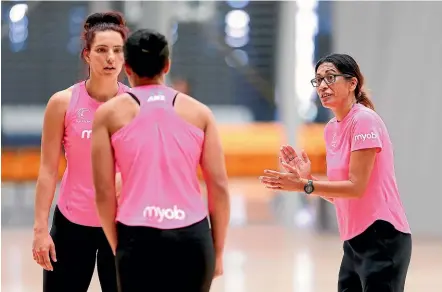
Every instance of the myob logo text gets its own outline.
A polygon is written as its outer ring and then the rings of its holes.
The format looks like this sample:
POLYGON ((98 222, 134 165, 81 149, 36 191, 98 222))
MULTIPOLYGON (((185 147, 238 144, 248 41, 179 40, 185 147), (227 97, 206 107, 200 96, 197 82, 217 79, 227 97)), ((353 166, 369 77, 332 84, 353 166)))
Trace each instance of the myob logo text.
POLYGON ((84 139, 89 139, 91 138, 92 130, 83 130, 81 134, 81 138, 84 139))
POLYGON ((171 220, 184 220, 186 216, 185 212, 177 207, 178 206, 174 205, 173 208, 162 208, 155 206, 147 206, 143 211, 143 216, 147 218, 157 219, 158 222, 162 222, 164 219, 171 220))
POLYGON ((371 133, 365 134, 359 134, 354 136, 354 140, 357 141, 362 141, 360 140, 364 141, 368 139, 368 140, 371 139, 376 139, 378 138, 377 134, 372 131, 371 133))

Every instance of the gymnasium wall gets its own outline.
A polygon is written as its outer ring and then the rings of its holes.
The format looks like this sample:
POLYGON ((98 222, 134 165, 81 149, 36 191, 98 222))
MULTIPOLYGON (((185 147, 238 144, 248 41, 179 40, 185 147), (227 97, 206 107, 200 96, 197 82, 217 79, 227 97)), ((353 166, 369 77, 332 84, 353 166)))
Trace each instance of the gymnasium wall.
POLYGON ((411 228, 415 234, 442 237, 442 189, 439 182, 442 176, 442 154, 441 150, 442 136, 442 123, 440 119, 440 111, 442 106, 441 81, 442 55, 442 40, 441 36, 442 20, 440 16, 442 9, 442 2, 398 1, 366 1, 360 2, 340 1, 335 3, 333 8, 334 38, 334 51, 352 54, 359 63, 367 81, 367 87, 371 92, 377 110, 387 125, 394 147, 397 179, 411 228))
MULTIPOLYGON (((213 110, 219 124, 226 156, 226 162, 229 176, 259 176, 265 168, 278 168, 278 151, 281 144, 287 140, 286 125, 279 120, 275 100, 276 53, 279 11, 279 2, 269 1, 254 2, 250 1, 184 2, 79 2, 53 3, 40 1, 35 3, 29 2, 24 16, 17 12, 17 4, 13 2, 2 5, 2 29, 9 34, 3 34, 2 58, 6 61, 2 64, 2 71, 10 73, 2 75, 2 99, 2 181, 32 181, 36 179, 40 160, 40 140, 44 109, 48 99, 53 93, 85 78, 84 64, 80 59, 82 22, 89 13, 111 9, 123 12, 132 31, 142 27, 153 27, 167 32, 172 48, 173 65, 170 74, 172 87, 176 79, 183 79, 187 84, 189 93, 206 104, 213 110), (234 44, 228 39, 229 27, 228 15, 241 10, 248 15, 246 35, 234 44), (175 9, 175 16, 164 14, 175 9)), ((315 172, 324 173, 325 166, 322 133, 322 124, 311 124, 289 134, 291 138, 297 135, 298 146, 306 148, 313 162, 315 172)), ((328 21, 321 21, 318 37, 322 45, 322 55, 330 37, 328 21)), ((327 112, 319 110, 318 119, 327 120, 327 112)), ((323 4, 320 15, 328 15, 329 6, 323 4)), ((61 156, 60 177, 66 163, 61 156)), ((241 22, 236 13, 236 27, 241 22)))

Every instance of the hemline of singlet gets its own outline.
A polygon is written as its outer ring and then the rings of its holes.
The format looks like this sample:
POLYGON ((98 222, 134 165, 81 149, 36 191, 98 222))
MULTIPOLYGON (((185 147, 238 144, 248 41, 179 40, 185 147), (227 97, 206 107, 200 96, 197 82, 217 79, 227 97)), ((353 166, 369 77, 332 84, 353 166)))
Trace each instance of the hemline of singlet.
MULTIPOLYGON (((93 228, 102 228, 101 223, 97 223, 98 225, 93 224, 95 225, 85 224, 84 222, 80 222, 76 220, 73 220, 73 215, 72 217, 70 213, 69 215, 69 211, 66 206, 62 206, 58 203, 57 202, 56 206, 61 214, 72 224, 82 227, 93 228)), ((54 213, 52 214, 55 214, 55 210, 54 213)))

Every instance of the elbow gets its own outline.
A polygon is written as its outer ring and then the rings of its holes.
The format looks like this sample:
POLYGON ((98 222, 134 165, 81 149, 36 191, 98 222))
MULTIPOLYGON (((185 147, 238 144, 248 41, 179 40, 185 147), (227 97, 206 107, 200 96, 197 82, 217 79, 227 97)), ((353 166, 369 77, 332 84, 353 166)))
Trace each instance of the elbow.
POLYGON ((211 184, 208 188, 209 193, 212 197, 217 198, 224 199, 229 197, 229 193, 227 181, 226 183, 223 183, 219 182, 221 183, 211 184))
POLYGON ((214 204, 223 203, 229 204, 229 190, 227 181, 220 181, 216 182, 212 182, 207 184, 208 201, 209 201, 209 208, 212 209, 214 204))
POLYGON ((110 194, 113 194, 111 190, 107 188, 99 189, 101 188, 96 188, 95 199, 96 204, 99 205, 109 202, 111 199, 112 198, 116 196, 110 194))
POLYGON ((363 186, 354 185, 354 187, 352 189, 350 196, 350 198, 358 199, 362 197, 364 195, 366 188, 367 187, 363 186))
POLYGON ((351 199, 359 199, 361 198, 363 194, 358 192, 354 192, 356 193, 352 193, 350 196, 351 199))
POLYGON ((58 170, 54 168, 44 167, 42 167, 39 171, 39 173, 37 179, 37 184, 45 183, 49 183, 49 184, 53 183, 54 185, 57 181, 58 177, 58 170))

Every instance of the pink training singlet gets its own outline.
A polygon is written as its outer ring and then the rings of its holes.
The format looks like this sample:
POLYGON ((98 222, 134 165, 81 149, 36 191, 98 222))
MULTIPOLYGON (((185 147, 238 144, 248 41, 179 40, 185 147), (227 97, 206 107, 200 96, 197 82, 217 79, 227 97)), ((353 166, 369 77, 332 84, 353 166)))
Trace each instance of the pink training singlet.
POLYGON ((370 148, 379 148, 370 179, 366 190, 362 197, 350 199, 335 198, 334 203, 336 210, 341 240, 348 240, 362 233, 376 220, 383 220, 389 222, 398 230, 405 233, 411 233, 400 197, 395 177, 393 147, 386 127, 379 115, 372 110, 360 104, 355 104, 345 118, 339 122, 334 117, 325 127, 325 135, 327 158, 327 173, 329 181, 349 180, 349 172, 350 155, 352 151, 370 148))
POLYGON ((140 110, 137 116, 128 124, 113 134, 112 141, 116 162, 121 172, 123 185, 120 197, 116 220, 126 225, 152 227, 162 229, 170 229, 188 226, 204 219, 207 215, 207 209, 201 193, 197 173, 197 168, 199 164, 204 140, 204 132, 200 129, 181 118, 175 111, 173 105, 177 92, 169 87, 157 85, 135 87, 131 91, 140 103, 140 110))
MULTIPOLYGON (((86 226, 97 227, 101 226, 96 207, 95 200, 95 192, 93 183, 91 159, 91 144, 92 122, 94 114, 98 108, 102 103, 97 101, 89 96, 85 86, 86 82, 83 81, 74 85, 68 109, 65 116, 65 128, 63 142, 67 166, 62 179, 58 203, 58 207, 63 215, 69 220, 74 223, 86 226)), ((131 89, 125 85, 119 82, 119 95, 131 89)))

